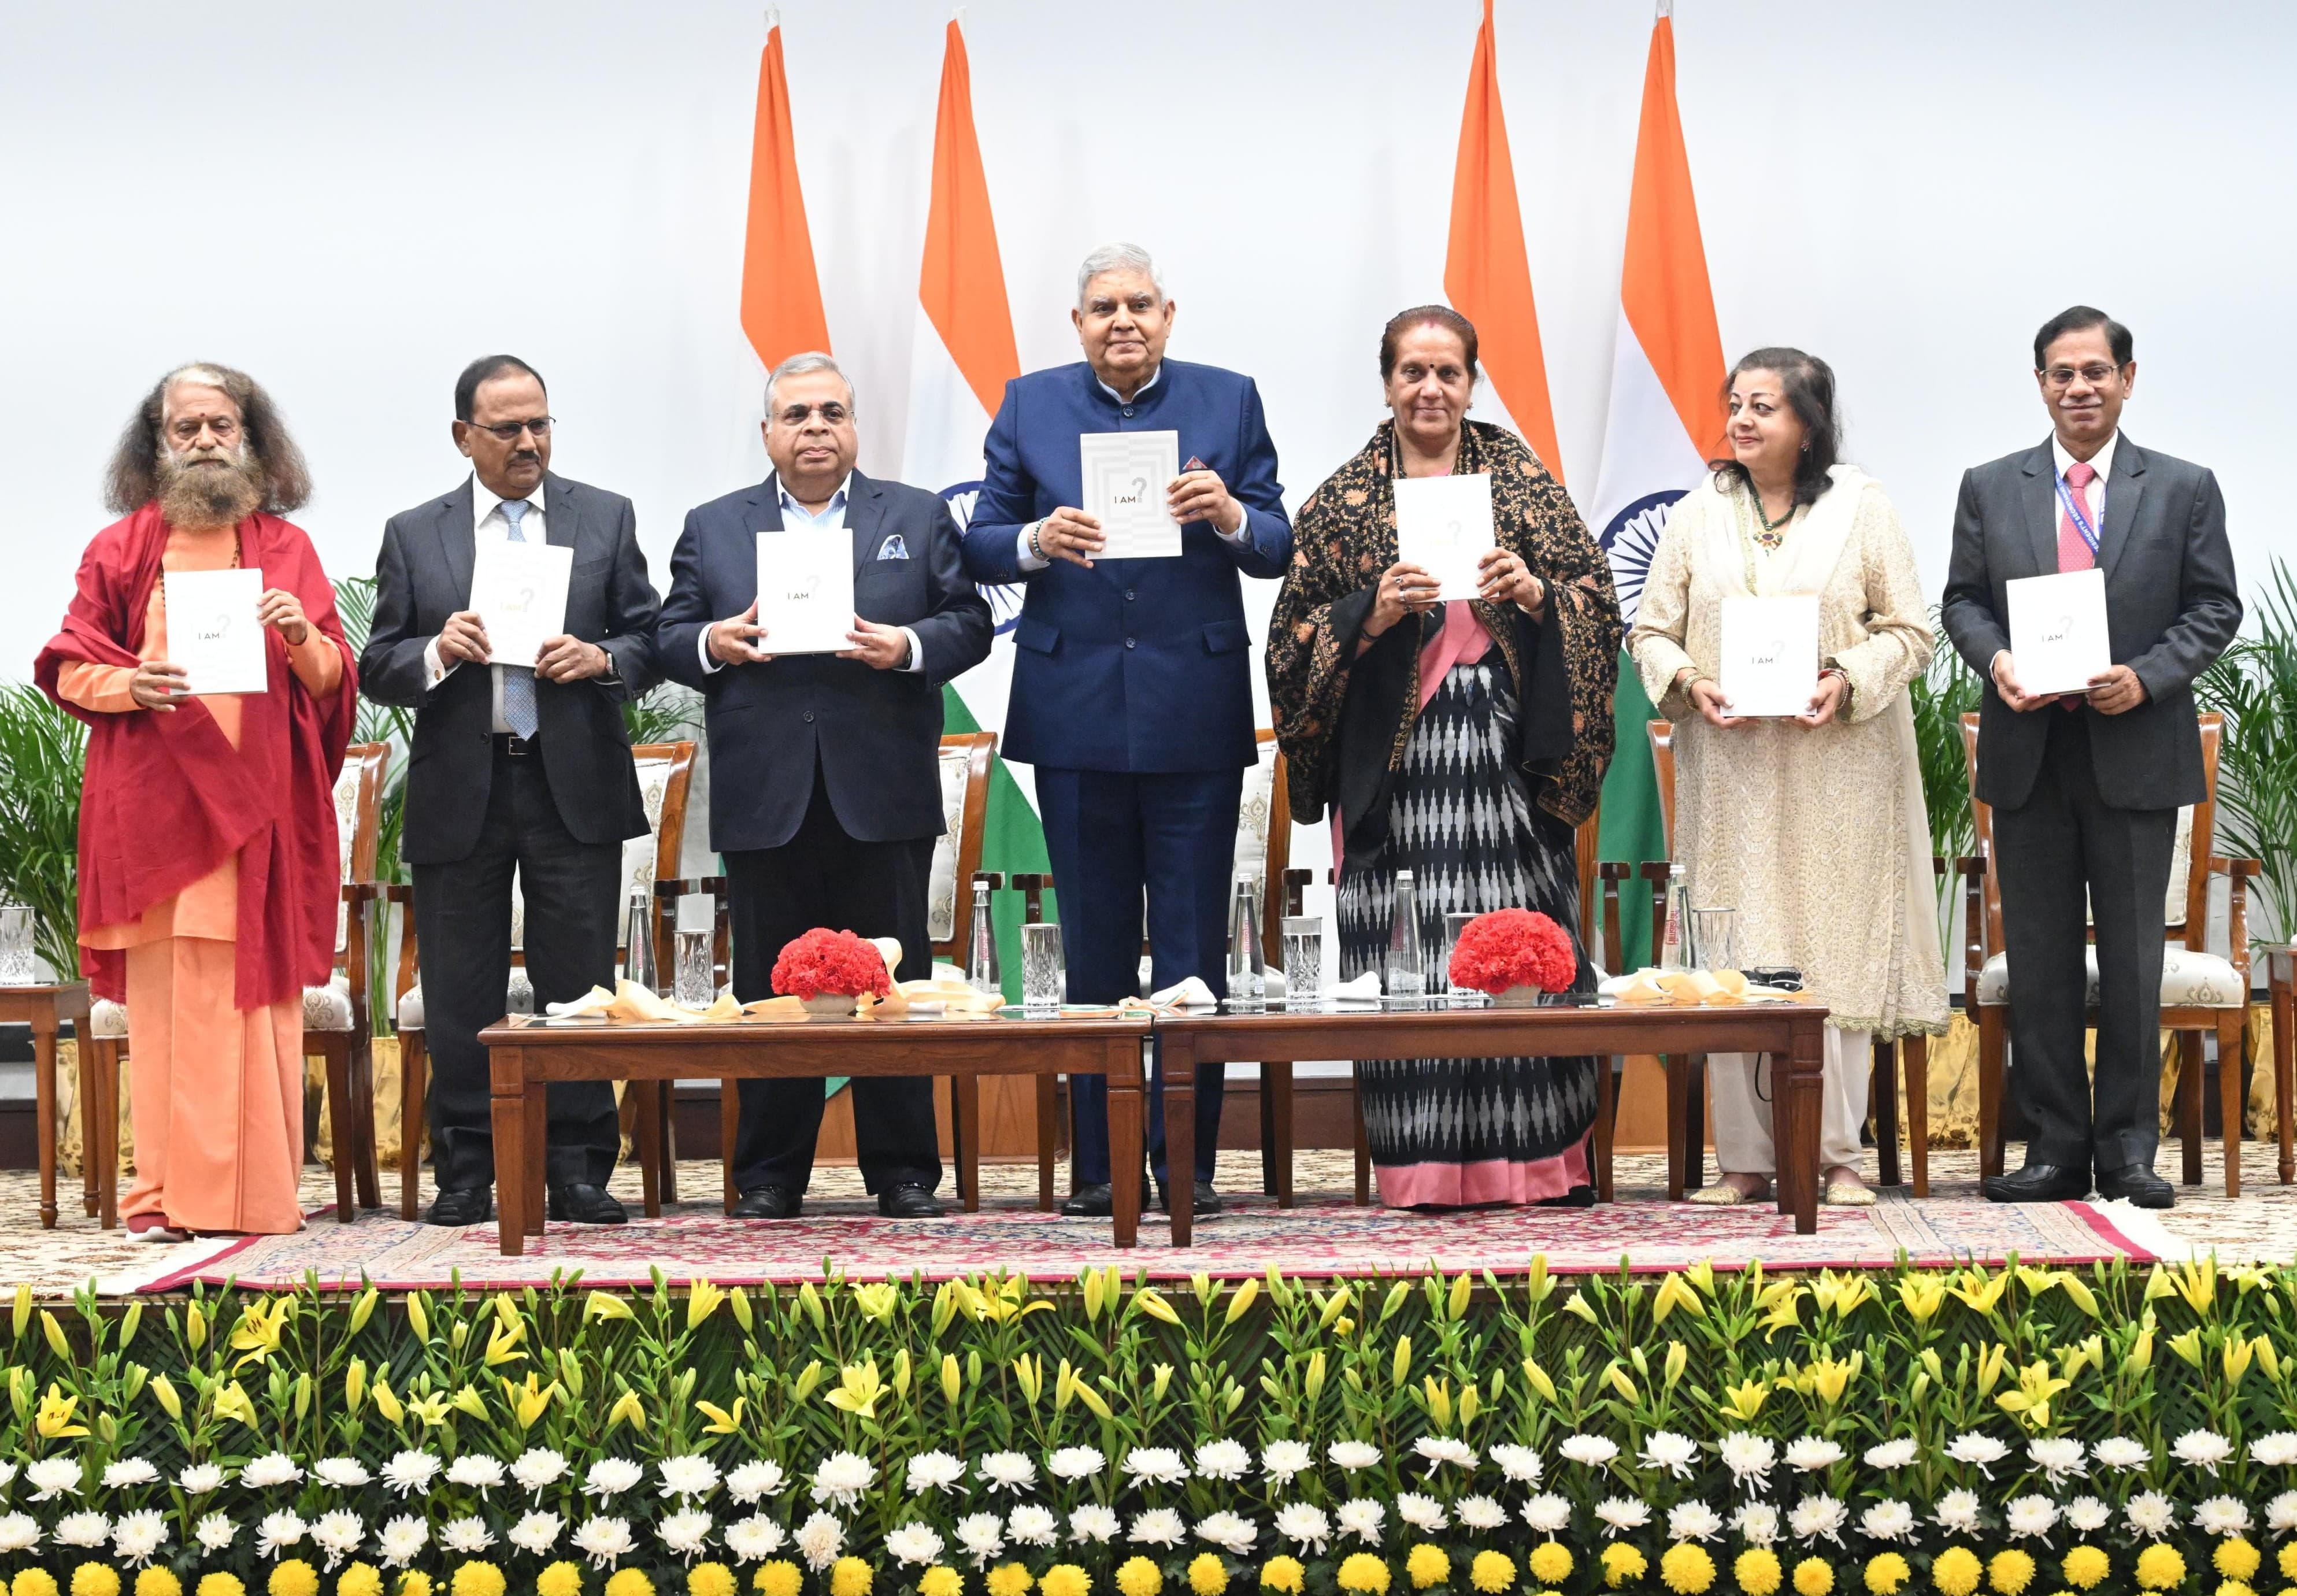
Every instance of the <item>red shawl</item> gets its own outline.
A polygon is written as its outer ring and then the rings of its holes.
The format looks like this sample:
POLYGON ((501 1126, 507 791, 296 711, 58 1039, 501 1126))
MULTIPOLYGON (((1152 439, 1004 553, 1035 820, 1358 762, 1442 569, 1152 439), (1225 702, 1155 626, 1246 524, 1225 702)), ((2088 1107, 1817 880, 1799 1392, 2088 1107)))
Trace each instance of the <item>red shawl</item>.
MULTIPOLYGON (((239 526, 243 564, 263 571, 265 586, 295 593, 309 622, 342 651, 345 665, 332 701, 319 703, 292 674, 284 638, 267 629, 269 690, 243 698, 240 747, 235 751, 203 703, 187 698, 171 713, 88 712, 58 695, 58 677, 68 662, 135 667, 169 531, 156 501, 99 532, 86 550, 64 627, 37 656, 37 684, 91 728, 78 830, 79 924, 84 927, 131 923, 238 854, 236 1007, 244 1011, 284 1000, 328 979, 333 966, 340 865, 333 785, 341 769, 354 719, 358 684, 329 583, 306 533, 285 520, 259 512, 239 526)), ((82 948, 82 967, 98 996, 125 1000, 125 952, 82 948)))

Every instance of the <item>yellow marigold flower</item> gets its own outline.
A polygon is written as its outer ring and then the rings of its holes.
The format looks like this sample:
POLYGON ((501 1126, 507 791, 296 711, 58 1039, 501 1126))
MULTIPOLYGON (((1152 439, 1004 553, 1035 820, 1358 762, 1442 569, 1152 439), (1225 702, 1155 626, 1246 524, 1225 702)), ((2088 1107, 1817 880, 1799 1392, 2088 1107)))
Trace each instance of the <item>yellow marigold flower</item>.
POLYGON ((2137 1584, 2145 1590, 2164 1591, 2172 1589, 2183 1584, 2186 1575, 2186 1561, 2175 1547, 2155 1542, 2140 1551, 2136 1560, 2135 1573, 2137 1584))
POLYGON ((58 1596, 59 1587, 53 1575, 38 1568, 28 1568, 18 1573, 10 1585, 10 1596, 58 1596))
POLYGON ((474 1561, 463 1564, 454 1572, 449 1583, 450 1596, 505 1596, 507 1583, 500 1569, 491 1562, 474 1561))
POLYGON ((2246 1583, 2236 1581, 2225 1581, 2217 1587, 2216 1596, 2254 1596, 2254 1592, 2246 1583))
POLYGON ((580 1565, 571 1560, 562 1560, 547 1565, 537 1577, 536 1585, 537 1596, 580 1596, 582 1577, 580 1565))
MULTIPOLYGON (((432 1582, 428 1575, 418 1571, 410 1571, 400 1574, 397 1596, 432 1596, 432 1582)), ((627 1596, 627 1593, 617 1593, 617 1596, 627 1596)))
POLYGON ((1071 1563, 1060 1563, 1049 1567, 1038 1582, 1042 1596, 1090 1596, 1092 1582, 1090 1575, 1080 1566, 1071 1563))
POLYGON ((1343 1560, 1337 1573, 1337 1582, 1343 1591, 1376 1596, 1383 1596, 1390 1585, 1391 1573, 1384 1559, 1368 1552, 1358 1552, 1350 1555, 1343 1560))
POLYGON ((2285 1579, 2297 1581, 2297 1541, 2293 1541, 2281 1547, 2276 1560, 2279 1570, 2285 1579))
MULTIPOLYGON (((1164 1574, 1155 1562, 1144 1556, 1135 1555, 1120 1566, 1116 1574, 1116 1583, 1122 1596, 1157 1596, 1164 1585, 1164 1574)), ((1018 1565, 1005 1565, 1011 1568, 1018 1565)))
POLYGON ((1264 1588, 1282 1592, 1287 1596, 1299 1596, 1305 1587, 1305 1568, 1298 1559, 1287 1554, 1270 1558, 1263 1566, 1260 1575, 1260 1584, 1264 1588))
POLYGON ((620 1569, 609 1576, 605 1588, 605 1596, 654 1596, 655 1587, 650 1577, 638 1568, 620 1569))
POLYGON ((1451 1567, 1449 1557, 1438 1546, 1424 1542, 1412 1546, 1407 1554, 1405 1570, 1413 1588, 1423 1590, 1446 1583, 1450 1576, 1451 1567))
POLYGON ((776 1559, 763 1563, 753 1576, 753 1588, 764 1596, 798 1596, 803 1587, 803 1575, 795 1564, 788 1559, 776 1559))
MULTIPOLYGON (((244 1584, 237 1576, 226 1573, 210 1573, 202 1576, 195 1587, 195 1596, 246 1596, 244 1584)), ((54 1596, 54 1587, 53 1580, 45 1575, 40 1576, 45 1583, 45 1588, 37 1584, 28 1589, 24 1586, 25 1575, 19 1574, 11 1596, 54 1596)))
POLYGON ((2076 1589, 2086 1591, 2093 1589, 2107 1576, 2111 1568, 2111 1559, 2104 1551, 2093 1545, 2082 1544, 2071 1549, 2064 1559, 2062 1571, 2066 1583, 2076 1589))
POLYGON ((736 1596, 737 1583, 732 1571, 724 1564, 712 1561, 696 1565, 687 1575, 687 1596, 736 1596))
POLYGON ((2236 1535, 2221 1542, 2212 1551, 2212 1565, 2218 1573, 2232 1581, 2246 1583, 2252 1580, 2262 1564, 2261 1552, 2243 1537, 2236 1535))
POLYGON ((1717 1569, 1713 1558, 1702 1546, 1692 1542, 1684 1542, 1670 1547, 1662 1556, 1660 1565, 1661 1581, 1678 1596, 1699 1596, 1710 1588, 1716 1576, 1717 1569))
POLYGON ((1024 1596, 1034 1582, 1033 1577, 1024 1565, 1017 1562, 1009 1562, 990 1570, 985 1576, 985 1585, 990 1596, 1024 1596))
POLYGON ((138 1572, 133 1589, 135 1596, 182 1596, 182 1583, 171 1570, 159 1567, 147 1567, 138 1572))
POLYGON ((1527 1559, 1527 1567, 1534 1580, 1544 1585, 1558 1585, 1569 1576, 1576 1563, 1570 1551, 1552 1538, 1534 1547, 1527 1559))
POLYGON ((1783 1571, 1778 1556, 1767 1548, 1757 1547, 1740 1552, 1733 1563, 1733 1577, 1740 1590, 1749 1596, 1774 1596, 1783 1584, 1783 1571))
POLYGON ((963 1587, 963 1577, 959 1571, 943 1565, 934 1565, 926 1570, 918 1584, 920 1596, 960 1596, 963 1587))
POLYGON ((1885 1551, 1870 1559, 1865 1569, 1864 1584, 1872 1596, 1895 1596, 1911 1580, 1912 1569, 1904 1556, 1895 1551, 1885 1551))
POLYGON ((830 1586, 832 1596, 867 1596, 871 1587, 873 1573, 869 1564, 860 1558, 849 1556, 838 1559, 830 1571, 830 1586))
POLYGON ((107 1566, 93 1562, 83 1562, 73 1570, 70 1588, 72 1596, 119 1596, 121 1587, 121 1582, 118 1573, 107 1566))
POLYGON ((1187 1567, 1188 1582, 1195 1596, 1223 1596, 1230 1582, 1229 1574, 1222 1559, 1213 1552, 1199 1553, 1187 1567))
POLYGON ((1932 1560, 1931 1581, 1943 1596, 1971 1596, 1979 1588, 1984 1569, 1978 1557, 1966 1547, 1948 1547, 1932 1560))
MULTIPOLYGON (((268 1596, 317 1596, 320 1584, 318 1574, 309 1562, 300 1559, 288 1559, 275 1565, 267 1582, 268 1596)), ((76 1588, 73 1596, 81 1596, 76 1588)))
POLYGON ((1993 1589, 2003 1596, 2021 1596, 2032 1582, 2037 1572, 2035 1559, 2027 1551, 2013 1548, 1997 1552, 1988 1564, 1988 1577, 1993 1589))
POLYGON ((1486 1549, 1475 1554, 1470 1565, 1470 1583, 1477 1591, 1493 1596, 1511 1587, 1516 1583, 1517 1572, 1513 1560, 1503 1553, 1486 1549))
POLYGON ((1830 1596, 1835 1583, 1835 1575, 1831 1565, 1822 1558, 1807 1557, 1797 1563, 1792 1575, 1792 1584, 1799 1596, 1830 1596))
POLYGON ((1648 1559, 1639 1548, 1626 1542, 1612 1542, 1604 1547, 1600 1559, 1605 1584, 1615 1589, 1642 1579, 1649 1569, 1648 1559))

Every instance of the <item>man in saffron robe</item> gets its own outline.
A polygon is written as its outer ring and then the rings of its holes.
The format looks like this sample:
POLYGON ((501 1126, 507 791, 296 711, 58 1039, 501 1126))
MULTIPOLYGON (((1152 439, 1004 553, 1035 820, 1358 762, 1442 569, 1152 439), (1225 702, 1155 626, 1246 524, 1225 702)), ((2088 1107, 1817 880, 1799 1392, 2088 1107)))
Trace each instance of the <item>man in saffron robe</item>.
POLYGON ((90 542, 63 626, 35 663, 39 686, 91 728, 79 828, 79 945, 95 994, 127 1004, 136 1172, 122 1209, 130 1230, 155 1240, 190 1233, 287 1233, 299 1229, 303 1114, 302 990, 331 974, 340 863, 332 790, 353 724, 357 680, 329 584, 306 533, 281 517, 309 498, 309 472, 267 393, 243 372, 203 363, 171 371, 145 398, 123 435, 107 475, 108 506, 124 515, 90 542), (192 695, 184 667, 169 661, 164 573, 259 568, 268 687, 260 694, 192 695))

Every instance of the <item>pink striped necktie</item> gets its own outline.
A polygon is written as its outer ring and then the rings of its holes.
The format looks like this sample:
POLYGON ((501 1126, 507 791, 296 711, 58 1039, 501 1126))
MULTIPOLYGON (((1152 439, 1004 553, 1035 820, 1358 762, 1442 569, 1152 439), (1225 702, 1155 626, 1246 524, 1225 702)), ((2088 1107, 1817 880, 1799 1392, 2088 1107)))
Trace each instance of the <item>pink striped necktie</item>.
MULTIPOLYGON (((2058 570, 2062 574, 2094 568, 2096 558, 2069 507, 2061 503, 2061 520, 2058 534, 2058 570)), ((2069 491, 2095 531, 2097 522, 2087 489, 2096 475, 2095 468, 2087 462, 2072 462, 2066 468, 2063 478, 2069 491)))

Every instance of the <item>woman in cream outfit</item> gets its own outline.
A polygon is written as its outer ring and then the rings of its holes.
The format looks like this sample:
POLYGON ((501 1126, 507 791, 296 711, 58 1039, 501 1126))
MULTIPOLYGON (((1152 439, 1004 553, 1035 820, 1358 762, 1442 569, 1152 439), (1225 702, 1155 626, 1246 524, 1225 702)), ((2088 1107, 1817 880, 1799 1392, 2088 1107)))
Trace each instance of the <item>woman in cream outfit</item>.
MULTIPOLYGON (((1814 1000, 1828 1007, 1820 1144, 1827 1201, 1871 1204, 1859 1168, 1873 1040, 1944 1032, 1948 1010, 1933 895, 1931 844, 1907 686, 1930 662, 1932 637, 1910 546, 1879 483, 1836 458, 1840 438, 1830 367, 1799 350, 1769 348, 1741 360, 1727 389, 1729 458, 1674 506, 1651 565, 1628 645, 1650 697, 1676 727, 1675 863, 1686 868, 1694 905, 1733 907, 1736 959, 1795 965, 1814 1000), (1816 594, 1822 676, 1805 712, 1791 719, 1736 718, 1718 684, 1722 602, 1733 596, 1816 594)), ((1731 1204, 1762 1198, 1775 1169, 1767 1079, 1758 1079, 1755 1055, 1714 1054, 1708 1059, 1720 1180, 1695 1200, 1731 1204)))

